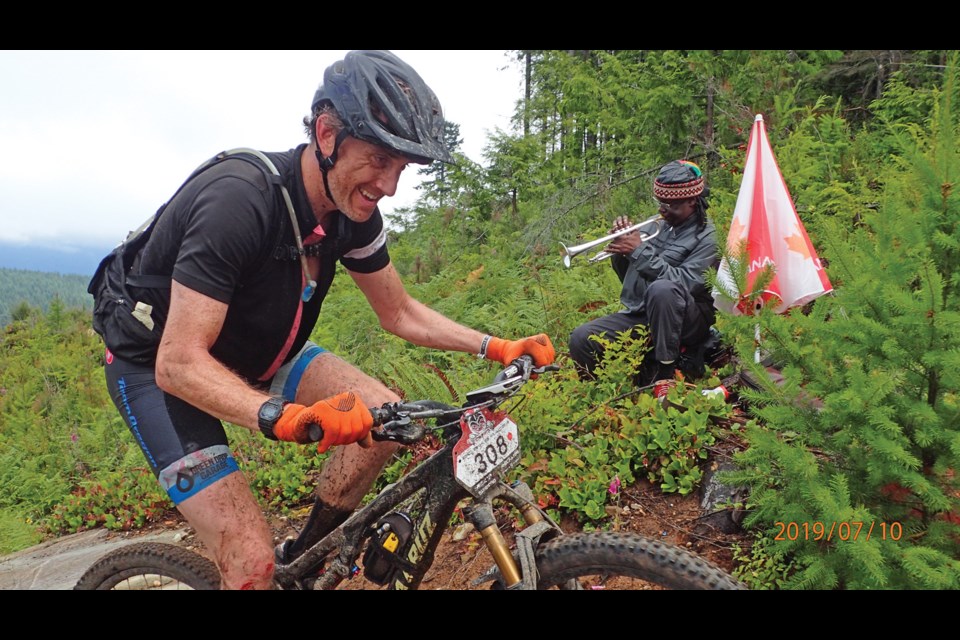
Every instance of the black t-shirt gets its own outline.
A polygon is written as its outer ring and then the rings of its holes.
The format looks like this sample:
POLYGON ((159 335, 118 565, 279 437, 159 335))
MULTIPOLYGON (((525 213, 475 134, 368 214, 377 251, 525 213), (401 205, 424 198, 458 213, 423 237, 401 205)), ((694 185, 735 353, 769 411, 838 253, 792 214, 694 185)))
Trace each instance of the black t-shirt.
MULTIPOLYGON (((250 162, 251 156, 226 158, 189 181, 166 206, 140 256, 134 272, 149 275, 169 275, 180 284, 229 305, 223 328, 210 354, 252 383, 267 381, 284 362, 297 353, 309 337, 334 276, 338 259, 350 271, 372 274, 389 264, 384 225, 379 209, 364 223, 355 223, 339 212, 330 216, 320 248, 320 268, 316 291, 309 303, 300 301, 305 283, 288 212, 279 187, 269 187, 265 172, 250 162)), ((304 191, 300 160, 305 144, 286 152, 266 154, 277 167, 297 214, 301 237, 307 240, 317 224, 304 191)), ((163 326, 169 307, 169 289, 136 289, 137 298, 154 305, 153 318, 163 326)))

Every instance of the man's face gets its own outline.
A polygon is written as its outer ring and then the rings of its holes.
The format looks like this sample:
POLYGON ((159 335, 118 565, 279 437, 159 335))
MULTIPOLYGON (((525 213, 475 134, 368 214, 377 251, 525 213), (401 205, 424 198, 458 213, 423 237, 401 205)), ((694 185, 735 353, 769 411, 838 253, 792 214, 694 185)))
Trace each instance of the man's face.
POLYGON ((336 163, 328 173, 329 188, 339 209, 350 219, 357 222, 364 222, 370 218, 382 197, 395 195, 400 175, 409 163, 407 158, 388 149, 347 135, 340 146, 336 163))
POLYGON ((696 198, 689 198, 681 200, 657 200, 661 217, 672 227, 678 226, 687 220, 694 212, 696 208, 696 198))

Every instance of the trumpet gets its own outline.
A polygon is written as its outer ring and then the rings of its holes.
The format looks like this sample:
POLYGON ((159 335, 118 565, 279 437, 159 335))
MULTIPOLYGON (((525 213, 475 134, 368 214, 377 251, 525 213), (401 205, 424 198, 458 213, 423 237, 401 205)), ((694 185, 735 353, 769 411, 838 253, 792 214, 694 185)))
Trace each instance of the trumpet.
MULTIPOLYGON (((645 226, 652 223, 656 223, 657 229, 651 234, 642 234, 641 241, 646 241, 658 235, 660 231, 661 216, 658 214, 646 220, 598 239, 572 247, 568 247, 562 243, 564 254, 564 265, 569 268, 573 258, 595 247, 602 245, 606 245, 622 235, 636 231, 645 226)), ((600 251, 588 260, 591 264, 608 258, 615 254, 605 251, 600 251)))

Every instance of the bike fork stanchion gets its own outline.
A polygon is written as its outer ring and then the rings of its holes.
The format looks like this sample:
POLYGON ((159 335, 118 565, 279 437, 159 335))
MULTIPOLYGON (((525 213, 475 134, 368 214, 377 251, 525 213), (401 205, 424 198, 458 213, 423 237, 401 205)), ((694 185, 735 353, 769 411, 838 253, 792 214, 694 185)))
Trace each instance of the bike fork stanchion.
POLYGON ((505 540, 500 532, 493 514, 492 505, 488 502, 483 503, 476 503, 464 509, 464 514, 480 533, 488 549, 493 557, 503 579, 506 588, 516 588, 522 585, 522 577, 518 566, 505 540))
POLYGON ((536 524, 545 519, 542 513, 534 503, 534 497, 532 492, 528 485, 520 480, 507 487, 502 488, 508 499, 515 498, 512 500, 516 504, 521 511, 524 521, 528 526, 536 524))

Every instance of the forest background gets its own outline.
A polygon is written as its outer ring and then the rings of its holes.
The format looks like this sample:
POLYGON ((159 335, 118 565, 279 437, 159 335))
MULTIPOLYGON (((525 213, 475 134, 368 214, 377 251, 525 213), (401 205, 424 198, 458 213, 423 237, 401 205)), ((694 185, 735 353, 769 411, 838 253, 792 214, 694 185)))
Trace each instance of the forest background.
MULTIPOLYGON (((524 433, 523 475, 543 505, 598 529, 609 527, 614 482, 653 481, 663 492, 690 493, 703 480, 702 464, 718 441, 739 442, 727 481, 747 489, 743 524, 754 542, 740 553, 738 574, 754 588, 871 589, 944 589, 960 587, 960 490, 955 472, 960 454, 960 308, 960 233, 957 52, 944 50, 582 51, 514 51, 527 76, 510 130, 491 134, 482 165, 459 155, 457 166, 430 165, 417 204, 390 217, 391 257, 414 296, 447 315, 491 334, 512 337, 547 332, 558 348, 559 374, 539 378, 517 414, 524 433), (750 420, 730 422, 730 406, 698 395, 697 388, 714 384, 730 370, 714 370, 688 394, 680 387, 674 400, 688 408, 680 413, 632 391, 630 370, 643 355, 642 341, 616 347, 595 385, 577 381, 566 353, 567 337, 578 324, 618 308, 619 281, 605 264, 564 267, 558 247, 605 236, 618 214, 642 221, 655 213, 650 184, 660 165, 686 157, 702 166, 711 189, 709 213, 724 240, 736 200, 749 133, 756 114, 763 114, 771 144, 800 216, 836 291, 790 313, 746 318, 722 315, 716 324, 746 370, 754 367, 754 327, 761 326, 762 344, 784 373, 783 385, 764 382, 760 390, 744 390, 750 420), (783 523, 847 523, 847 534, 785 532, 783 523), (865 523, 862 534, 852 536, 853 523, 865 523)), ((126 529, 147 525, 170 507, 107 395, 102 378, 102 345, 89 326, 89 310, 62 292, 44 288, 42 279, 29 285, 30 297, 1 290, 9 313, 0 343, 0 548, 5 554, 50 537, 94 527, 126 529)), ((312 337, 411 398, 452 399, 490 379, 490 364, 461 354, 422 350, 381 331, 359 290, 335 285, 312 337)), ((265 509, 286 509, 308 501, 309 479, 323 460, 310 449, 269 442, 233 427, 233 446, 265 509)), ((397 459, 380 481, 392 480, 409 459, 397 459)), ((3 269, 3 283, 37 275, 3 269)), ((458 124, 447 123, 448 142, 458 148, 458 124)))

